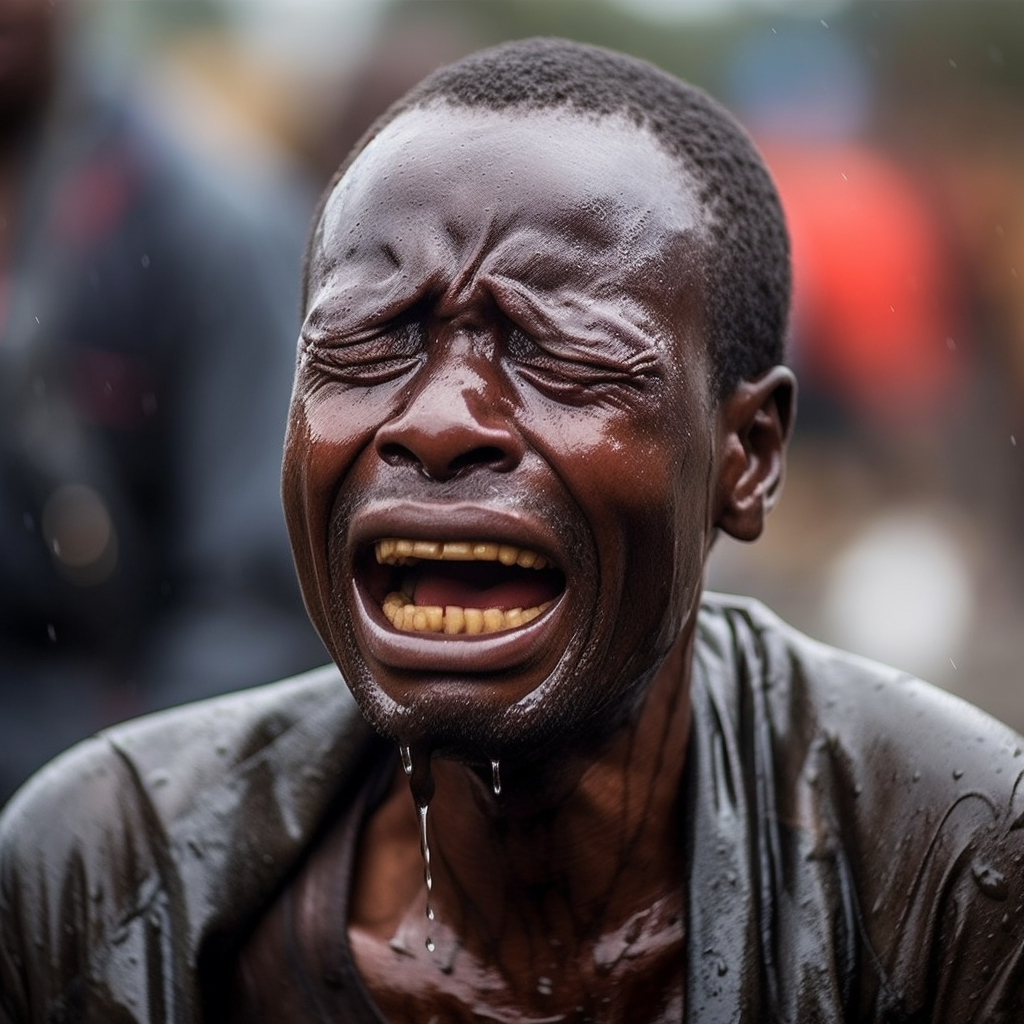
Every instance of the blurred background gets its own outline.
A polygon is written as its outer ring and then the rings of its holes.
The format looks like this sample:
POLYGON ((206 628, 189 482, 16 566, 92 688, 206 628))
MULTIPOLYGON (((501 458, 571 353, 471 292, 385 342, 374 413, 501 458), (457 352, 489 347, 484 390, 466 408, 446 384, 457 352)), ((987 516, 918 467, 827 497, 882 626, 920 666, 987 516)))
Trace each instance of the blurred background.
POLYGON ((5 0, 0 10, 0 561, 0 799, 38 763, 94 728, 138 712, 282 676, 326 660, 300 609, 277 504, 278 463, 297 324, 296 269, 316 194, 374 116, 434 67, 503 38, 556 34, 630 51, 706 88, 749 127, 776 175, 791 228, 796 282, 790 353, 801 380, 800 412, 785 493, 762 540, 750 547, 722 541, 714 553, 709 586, 759 597, 810 635, 905 668, 964 696, 1024 731, 1024 283, 1024 4, 978 0, 851 2, 701 0, 202 0, 5 0))

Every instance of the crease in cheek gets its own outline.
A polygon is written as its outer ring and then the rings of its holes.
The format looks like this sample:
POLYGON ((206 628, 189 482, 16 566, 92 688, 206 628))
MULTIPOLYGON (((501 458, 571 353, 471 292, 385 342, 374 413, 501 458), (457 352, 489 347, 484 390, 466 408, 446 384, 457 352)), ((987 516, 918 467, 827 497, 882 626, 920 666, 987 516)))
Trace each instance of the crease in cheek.
POLYGON ((283 478, 283 492, 287 522, 301 588, 311 617, 324 640, 330 633, 330 617, 327 613, 327 599, 328 589, 324 566, 317 556, 316 538, 322 529, 317 512, 317 502, 311 500, 310 461, 307 457, 312 448, 310 427, 307 418, 294 412, 290 419, 285 451, 283 478), (309 581, 314 586, 311 595, 309 581), (309 600, 315 595, 316 601, 309 600))
POLYGON ((299 534, 305 571, 313 585, 317 607, 310 612, 323 638, 331 637, 337 648, 335 602, 339 598, 332 575, 329 532, 332 512, 338 493, 359 457, 375 436, 375 426, 365 402, 346 404, 344 416, 331 410, 332 403, 346 400, 320 392, 306 398, 292 418, 287 453, 288 469, 289 507, 301 525, 299 534), (363 404, 363 417, 355 418, 349 414, 363 404))

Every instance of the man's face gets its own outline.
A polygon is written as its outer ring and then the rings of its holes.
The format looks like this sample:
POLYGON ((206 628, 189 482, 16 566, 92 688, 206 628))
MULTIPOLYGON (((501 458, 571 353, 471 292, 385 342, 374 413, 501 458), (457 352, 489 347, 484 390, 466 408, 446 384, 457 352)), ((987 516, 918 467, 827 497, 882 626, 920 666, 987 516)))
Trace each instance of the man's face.
POLYGON ((309 299, 286 445, 284 487, 287 514, 307 606, 368 719, 393 739, 470 761, 532 753, 602 735, 622 721, 694 610, 711 530, 715 431, 697 283, 702 208, 677 165, 647 134, 619 120, 586 118, 569 112, 496 112, 439 106, 405 113, 389 125, 355 161, 328 201, 312 251, 309 299))

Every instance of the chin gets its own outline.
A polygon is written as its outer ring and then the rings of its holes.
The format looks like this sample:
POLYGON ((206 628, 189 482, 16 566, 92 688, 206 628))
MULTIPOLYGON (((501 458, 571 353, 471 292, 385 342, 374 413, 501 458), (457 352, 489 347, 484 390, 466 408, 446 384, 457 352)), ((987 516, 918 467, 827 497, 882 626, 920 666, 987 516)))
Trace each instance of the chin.
POLYGON ((400 746, 483 769, 496 759, 509 767, 554 764, 591 756, 634 715, 663 659, 659 653, 652 664, 638 665, 632 660, 615 674, 602 671, 602 659, 590 644, 582 643, 567 650, 553 672, 539 679, 509 673, 493 679, 437 675, 412 681, 375 674, 360 651, 350 649, 342 660, 343 671, 362 713, 376 731, 400 746))

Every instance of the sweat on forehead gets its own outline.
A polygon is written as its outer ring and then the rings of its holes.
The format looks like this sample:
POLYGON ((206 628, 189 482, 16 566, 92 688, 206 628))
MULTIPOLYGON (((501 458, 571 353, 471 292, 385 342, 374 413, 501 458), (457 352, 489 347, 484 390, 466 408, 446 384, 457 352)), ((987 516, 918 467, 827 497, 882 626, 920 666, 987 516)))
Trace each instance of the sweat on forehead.
POLYGON ((497 313, 499 322, 558 346, 576 345, 592 359, 617 357, 629 364, 651 358, 650 346, 666 354, 690 333, 682 326, 701 320, 702 206, 668 154, 649 136, 619 117, 617 125, 562 110, 505 113, 434 104, 407 112, 390 123, 361 152, 327 200, 311 258, 310 293, 303 339, 355 337, 405 319, 428 306, 441 321, 486 323, 497 313))
POLYGON ((403 113, 442 102, 460 107, 509 112, 566 109, 590 116, 624 117, 654 135, 663 150, 675 157, 704 207, 709 242, 703 283, 706 340, 712 359, 715 390, 721 398, 741 379, 750 379, 783 360, 790 291, 790 263, 787 231, 776 191, 757 149, 737 122, 707 94, 648 63, 613 51, 560 39, 533 39, 508 43, 478 52, 434 72, 382 115, 359 141, 326 190, 313 224, 318 224, 328 196, 356 157, 376 135, 403 113))

